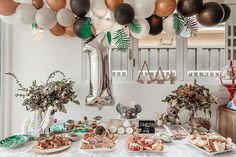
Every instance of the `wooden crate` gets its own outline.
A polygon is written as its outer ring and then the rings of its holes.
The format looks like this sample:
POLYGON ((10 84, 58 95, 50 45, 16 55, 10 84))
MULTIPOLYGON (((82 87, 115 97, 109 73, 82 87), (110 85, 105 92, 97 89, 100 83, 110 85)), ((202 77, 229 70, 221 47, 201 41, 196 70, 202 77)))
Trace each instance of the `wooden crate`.
POLYGON ((219 111, 219 132, 222 136, 227 137, 233 138, 232 139, 235 144, 236 142, 236 111, 234 111, 225 107, 226 106, 220 106, 219 111))

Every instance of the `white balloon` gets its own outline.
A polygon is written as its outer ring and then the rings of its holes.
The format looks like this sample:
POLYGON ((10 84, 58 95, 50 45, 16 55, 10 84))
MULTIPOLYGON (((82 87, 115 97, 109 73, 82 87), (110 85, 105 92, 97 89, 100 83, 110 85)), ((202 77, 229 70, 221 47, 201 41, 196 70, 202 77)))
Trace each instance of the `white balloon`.
POLYGON ((10 16, 1 16, 0 14, 0 18, 4 23, 9 24, 15 24, 19 23, 19 19, 17 18, 15 13, 10 16))
POLYGON ((23 4, 19 4, 19 6, 17 8, 15 13, 17 18, 20 20, 20 23, 25 24, 32 24, 34 20, 35 16, 37 10, 30 4, 26 3, 21 3, 23 4))
POLYGON ((39 27, 41 27, 43 29, 48 30, 52 28, 57 24, 56 13, 50 9, 45 7, 44 7, 40 9, 36 12, 35 20, 39 27))
POLYGON ((75 19, 73 12, 69 9, 67 8, 62 8, 64 9, 60 9, 57 13, 57 20, 59 24, 66 27, 70 26, 74 23, 75 19))
POLYGON ((130 4, 133 8, 135 7, 134 4, 134 0, 124 0, 124 3, 130 4))
POLYGON ((96 19, 92 21, 94 22, 92 22, 94 27, 95 27, 96 30, 104 32, 109 30, 114 25, 114 21, 110 20, 112 19, 105 18, 101 18, 103 19, 96 19))
POLYGON ((93 14, 95 16, 100 19, 106 16, 109 10, 106 6, 105 3, 105 1, 103 0, 91 0, 91 11, 93 14))
POLYGON ((150 27, 150 26, 146 19, 138 18, 138 17, 133 21, 137 21, 141 26, 142 27, 141 32, 137 33, 130 31, 132 36, 135 38, 140 39, 147 37, 149 35, 150 27))
POLYGON ((172 35, 176 35, 175 31, 173 27, 173 14, 163 20, 163 30, 168 34, 172 35))
POLYGON ((135 0, 134 3, 135 8, 134 6, 134 8, 137 16, 141 17, 142 18, 147 18, 151 16, 154 12, 155 8, 155 0, 135 0))

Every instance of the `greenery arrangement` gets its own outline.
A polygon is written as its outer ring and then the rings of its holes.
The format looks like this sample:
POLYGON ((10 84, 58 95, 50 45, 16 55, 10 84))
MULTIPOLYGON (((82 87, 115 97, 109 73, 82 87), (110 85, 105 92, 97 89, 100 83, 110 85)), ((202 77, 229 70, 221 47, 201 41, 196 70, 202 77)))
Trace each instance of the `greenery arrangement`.
POLYGON ((180 33, 184 31, 189 32, 191 37, 196 37, 199 29, 198 23, 196 19, 197 18, 191 17, 187 17, 187 18, 179 14, 175 13, 173 15, 173 27, 175 31, 176 34, 179 35, 180 35, 180 33))
POLYGON ((184 108, 192 112, 190 119, 194 118, 194 113, 199 110, 200 111, 202 111, 210 116, 211 116, 211 104, 215 104, 217 103, 217 99, 212 95, 211 94, 207 88, 198 84, 197 83, 196 78, 193 85, 191 84, 180 85, 175 91, 172 91, 173 94, 171 94, 163 99, 163 100, 161 101, 166 102, 171 106, 177 107, 178 109, 182 109, 184 108))
POLYGON ((126 28, 121 28, 123 29, 118 29, 115 33, 115 37, 114 35, 113 39, 115 42, 115 44, 117 47, 118 52, 127 52, 130 46, 130 39, 125 29, 126 28))
POLYGON ((67 113, 66 109, 64 105, 68 103, 68 102, 72 102, 78 105, 81 103, 77 100, 76 101, 77 96, 74 90, 73 91, 74 82, 69 79, 65 78, 65 74, 58 70, 50 74, 47 80, 44 84, 38 86, 36 80, 33 81, 31 86, 27 88, 24 87, 13 73, 5 73, 15 78, 16 82, 17 83, 19 87, 18 91, 22 92, 20 94, 16 94, 16 97, 21 97, 24 99, 23 104, 26 108, 26 110, 31 111, 35 111, 40 110, 44 112, 51 106, 53 106, 59 110, 61 112, 67 113), (51 79, 55 78, 56 74, 61 74, 64 78, 56 81, 51 79))

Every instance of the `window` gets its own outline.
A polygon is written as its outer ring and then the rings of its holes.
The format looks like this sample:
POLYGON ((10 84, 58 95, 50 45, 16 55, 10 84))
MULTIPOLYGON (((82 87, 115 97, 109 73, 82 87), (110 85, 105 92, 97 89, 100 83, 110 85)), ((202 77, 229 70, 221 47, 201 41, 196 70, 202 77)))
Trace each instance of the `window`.
POLYGON ((225 26, 226 25, 222 24, 214 27, 205 28, 201 29, 198 34, 197 37, 188 39, 187 59, 187 76, 192 77, 218 77, 220 72, 220 71, 224 65, 225 61, 225 26))
MULTIPOLYGON (((139 73, 144 62, 145 61, 146 61, 150 70, 150 72, 154 77, 158 71, 158 68, 161 68, 164 73, 165 76, 169 75, 170 71, 176 74, 176 63, 177 65, 176 58, 176 36, 165 34, 167 33, 162 32, 160 35, 154 36, 149 36, 144 39, 139 40, 138 45, 138 71, 139 73)), ((146 75, 148 71, 143 71, 142 75, 146 75)))

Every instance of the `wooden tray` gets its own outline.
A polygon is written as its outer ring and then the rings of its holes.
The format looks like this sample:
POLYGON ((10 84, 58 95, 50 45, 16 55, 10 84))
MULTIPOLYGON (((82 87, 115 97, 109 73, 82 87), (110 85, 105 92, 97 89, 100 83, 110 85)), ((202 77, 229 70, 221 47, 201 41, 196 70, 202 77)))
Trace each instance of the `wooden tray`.
POLYGON ((36 153, 43 155, 53 154, 58 153, 65 151, 71 147, 72 143, 69 144, 69 145, 57 148, 50 149, 46 149, 42 150, 35 147, 37 146, 35 146, 31 149, 36 153))

